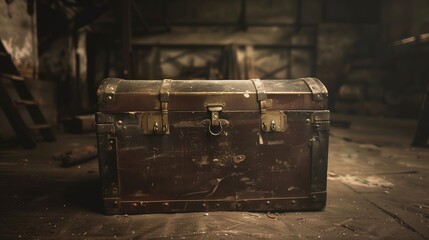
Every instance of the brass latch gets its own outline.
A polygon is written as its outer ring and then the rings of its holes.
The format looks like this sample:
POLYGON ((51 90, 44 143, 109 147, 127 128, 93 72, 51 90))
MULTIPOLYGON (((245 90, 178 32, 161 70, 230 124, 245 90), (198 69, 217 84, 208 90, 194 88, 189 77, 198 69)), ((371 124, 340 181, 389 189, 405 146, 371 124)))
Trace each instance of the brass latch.
POLYGON ((286 128, 286 115, 281 111, 272 110, 268 110, 266 111, 261 113, 261 128, 262 132, 284 132, 286 128))
POLYGON ((141 127, 143 134, 169 134, 168 122, 164 121, 166 120, 161 112, 144 112, 141 118, 141 127))
POLYGON ((211 135, 216 136, 221 134, 223 130, 223 126, 225 126, 230 125, 228 121, 224 119, 220 119, 220 113, 223 109, 222 105, 208 105, 207 108, 211 115, 211 117, 212 118, 203 120, 202 123, 203 125, 208 126, 208 130, 211 135), (217 131, 213 131, 213 127, 218 129, 217 131))
POLYGON ((144 134, 168 134, 170 133, 168 117, 168 107, 171 83, 173 81, 170 79, 164 79, 161 85, 159 95, 160 105, 161 111, 148 112, 144 112, 141 118, 141 128, 144 134))
POLYGON ((222 107, 220 106, 211 106, 213 107, 208 107, 208 109, 211 113, 211 126, 218 126, 222 125, 220 123, 219 116, 219 112, 222 111, 222 107))
POLYGON ((267 93, 261 80, 257 79, 251 79, 252 82, 255 88, 258 104, 259 102, 259 107, 261 115, 261 119, 260 126, 262 132, 284 132, 286 128, 286 115, 282 111, 276 110, 270 110, 273 104, 273 100, 267 98, 267 93))

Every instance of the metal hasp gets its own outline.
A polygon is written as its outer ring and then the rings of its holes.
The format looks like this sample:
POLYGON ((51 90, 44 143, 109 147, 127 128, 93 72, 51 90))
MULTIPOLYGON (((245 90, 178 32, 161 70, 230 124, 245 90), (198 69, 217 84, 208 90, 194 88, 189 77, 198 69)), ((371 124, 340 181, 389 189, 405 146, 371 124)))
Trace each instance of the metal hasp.
POLYGON ((263 113, 261 113, 261 130, 264 132, 284 132, 287 126, 286 123, 286 115, 281 111, 266 111, 263 113))
POLYGON ((169 134, 170 132, 168 118, 168 106, 171 83, 171 79, 164 79, 161 85, 159 97, 160 103, 161 112, 143 112, 141 119, 141 129, 144 134, 169 134))
POLYGON ((168 112, 168 106, 171 83, 172 80, 170 79, 164 79, 161 86, 160 94, 160 98, 162 115, 162 134, 169 134, 168 112))
POLYGON ((262 132, 284 132, 286 128, 286 115, 282 111, 274 110, 267 110, 272 108, 272 99, 267 99, 267 95, 262 83, 259 79, 251 79, 256 91, 257 101, 259 102, 259 106, 261 115, 260 120, 260 124, 262 132))
POLYGON ((220 113, 223 109, 223 105, 221 104, 212 104, 214 105, 209 104, 208 106, 207 104, 207 108, 210 113, 210 119, 206 119, 202 121, 202 124, 208 126, 208 130, 211 135, 216 136, 220 135, 222 133, 223 129, 224 126, 228 126, 229 122, 228 121, 224 119, 220 119, 220 113), (218 128, 217 129, 217 130, 214 129, 218 128))

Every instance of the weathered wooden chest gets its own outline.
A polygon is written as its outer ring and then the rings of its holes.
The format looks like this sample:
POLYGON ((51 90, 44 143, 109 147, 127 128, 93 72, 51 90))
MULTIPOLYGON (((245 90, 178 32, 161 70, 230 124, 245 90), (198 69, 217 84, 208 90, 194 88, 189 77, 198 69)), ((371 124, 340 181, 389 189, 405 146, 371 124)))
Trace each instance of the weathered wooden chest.
POLYGON ((127 80, 112 78, 103 81, 98 90, 99 110, 96 117, 101 183, 105 212, 109 214, 231 210, 244 211, 270 211, 315 210, 323 209, 326 203, 326 187, 329 127, 329 112, 327 108, 327 90, 317 78, 306 78, 287 80, 127 80))

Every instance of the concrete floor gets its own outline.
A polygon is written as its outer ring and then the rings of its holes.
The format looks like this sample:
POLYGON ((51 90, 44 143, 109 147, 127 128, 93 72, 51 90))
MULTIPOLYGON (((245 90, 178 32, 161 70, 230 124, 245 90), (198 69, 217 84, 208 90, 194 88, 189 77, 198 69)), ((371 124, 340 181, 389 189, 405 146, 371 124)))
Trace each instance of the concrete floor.
POLYGON ((100 213, 97 160, 67 169, 60 167, 58 162, 52 160, 52 153, 68 150, 79 145, 95 144, 95 135, 59 135, 57 143, 42 143, 34 150, 4 149, 0 151, 0 239, 24 238, 29 239, 54 239, 77 238, 103 239, 237 239, 429 239, 429 149, 414 149, 408 147, 415 130, 415 121, 343 116, 336 115, 332 118, 351 121, 351 129, 331 128, 328 187, 328 200, 326 209, 321 212, 291 212, 278 214, 274 213, 224 212, 173 214, 162 214, 106 216, 100 213))

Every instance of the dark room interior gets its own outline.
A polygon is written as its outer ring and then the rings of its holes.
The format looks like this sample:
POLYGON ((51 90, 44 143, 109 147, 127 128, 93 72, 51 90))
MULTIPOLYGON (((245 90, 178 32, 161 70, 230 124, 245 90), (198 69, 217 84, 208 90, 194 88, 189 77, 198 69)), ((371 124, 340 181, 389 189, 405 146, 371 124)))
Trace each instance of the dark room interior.
POLYGON ((0 0, 0 239, 353 239, 429 239, 429 0, 121 0, 0 0))

